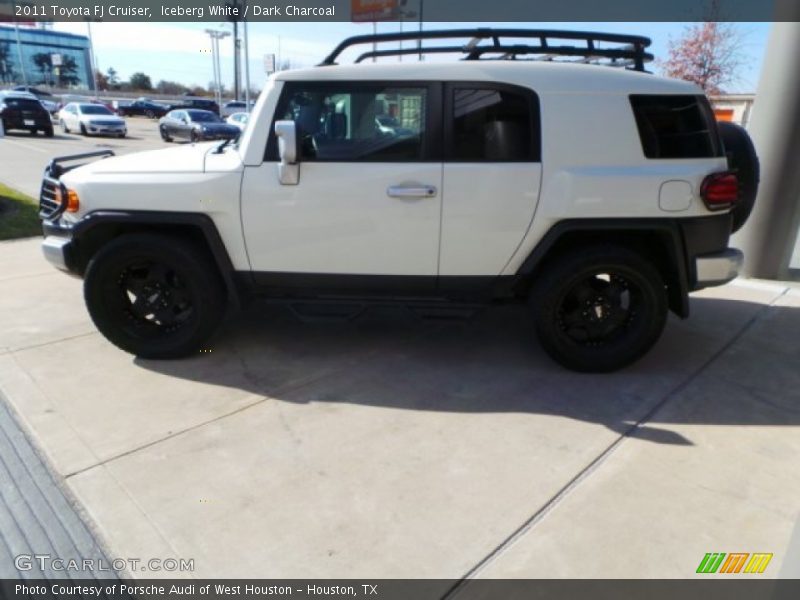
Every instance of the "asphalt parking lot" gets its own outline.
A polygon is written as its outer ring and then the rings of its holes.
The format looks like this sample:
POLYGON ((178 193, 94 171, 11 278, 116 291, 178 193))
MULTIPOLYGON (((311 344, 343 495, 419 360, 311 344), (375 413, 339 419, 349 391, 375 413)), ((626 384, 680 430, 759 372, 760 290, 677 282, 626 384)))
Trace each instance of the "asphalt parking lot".
POLYGON ((0 149, 0 180, 34 197, 38 196, 42 171, 52 157, 96 150, 110 149, 119 154, 153 149, 171 145, 162 141, 158 132, 158 120, 153 120, 142 117, 127 117, 128 135, 125 139, 105 136, 85 137, 75 133, 64 134, 57 125, 54 138, 47 138, 41 134, 33 136, 23 131, 8 131, 2 141, 2 149, 0 149))
MULTIPOLYGON (((204 354, 182 361, 142 361, 120 352, 95 331, 83 306, 80 281, 55 271, 41 258, 37 239, 0 243, 0 390, 114 556, 194 558, 194 577, 350 577, 381 578, 542 577, 692 577, 707 552, 773 552, 765 577, 800 576, 800 386, 800 289, 787 284, 745 280, 694 295, 690 320, 671 318, 662 341, 636 366, 611 375, 575 375, 554 365, 536 344, 528 317, 520 307, 487 310, 464 322, 425 321, 399 309, 380 309, 349 323, 301 323, 280 307, 257 304, 229 318, 204 354)), ((119 153, 163 146, 153 121, 129 119, 130 139, 10 136, 0 141, 0 181, 36 195, 41 170, 51 156, 108 147, 119 153)))

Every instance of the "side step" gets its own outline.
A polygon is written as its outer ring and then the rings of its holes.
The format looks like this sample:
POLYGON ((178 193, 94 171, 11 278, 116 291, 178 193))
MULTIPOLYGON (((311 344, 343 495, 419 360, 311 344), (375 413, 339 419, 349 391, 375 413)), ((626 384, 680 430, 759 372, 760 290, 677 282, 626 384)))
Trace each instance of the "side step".
POLYGON ((449 321, 466 320, 472 318, 485 306, 481 304, 459 304, 415 302, 407 303, 401 302, 364 302, 326 300, 300 301, 283 303, 299 321, 310 323, 324 323, 352 321, 360 317, 372 307, 379 306, 399 306, 404 308, 419 319, 434 321, 449 321))

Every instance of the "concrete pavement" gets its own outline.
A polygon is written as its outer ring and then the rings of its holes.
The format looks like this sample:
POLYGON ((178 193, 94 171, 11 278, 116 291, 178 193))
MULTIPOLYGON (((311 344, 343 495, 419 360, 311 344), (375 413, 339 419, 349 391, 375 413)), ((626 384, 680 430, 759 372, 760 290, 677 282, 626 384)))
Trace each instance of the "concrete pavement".
POLYGON ((226 323, 205 354, 183 361, 143 361, 120 352, 94 331, 83 306, 79 282, 46 266, 34 240, 0 244, 0 388, 95 524, 114 556, 194 559, 194 570, 169 575, 204 577, 692 577, 705 552, 773 552, 765 577, 798 570, 785 557, 800 510, 800 398, 797 385, 800 368, 800 292, 785 285, 747 281, 694 295, 690 320, 671 319, 661 343, 642 362, 620 373, 600 376, 570 374, 551 363, 538 347, 523 309, 488 310, 467 323, 423 322, 401 311, 374 311, 350 324, 302 324, 278 308, 257 305, 226 323))

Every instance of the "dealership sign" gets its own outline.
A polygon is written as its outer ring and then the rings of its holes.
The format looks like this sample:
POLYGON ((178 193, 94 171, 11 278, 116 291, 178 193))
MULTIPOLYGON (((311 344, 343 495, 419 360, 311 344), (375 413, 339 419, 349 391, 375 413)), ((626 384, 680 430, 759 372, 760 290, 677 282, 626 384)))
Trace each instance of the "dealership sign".
POLYGON ((351 20, 354 22, 362 22, 392 20, 397 19, 399 0, 351 0, 351 20))

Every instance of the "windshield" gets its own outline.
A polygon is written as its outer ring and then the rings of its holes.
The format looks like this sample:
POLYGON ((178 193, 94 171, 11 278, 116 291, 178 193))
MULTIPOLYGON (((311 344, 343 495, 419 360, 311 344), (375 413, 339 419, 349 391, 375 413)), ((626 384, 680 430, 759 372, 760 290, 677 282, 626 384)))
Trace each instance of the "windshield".
POLYGON ((112 115, 111 111, 104 106, 100 105, 86 104, 82 104, 80 107, 80 113, 88 115, 112 115))
POLYGON ((216 115, 207 111, 203 111, 191 110, 187 112, 191 121, 196 122, 219 122, 220 120, 216 115))

